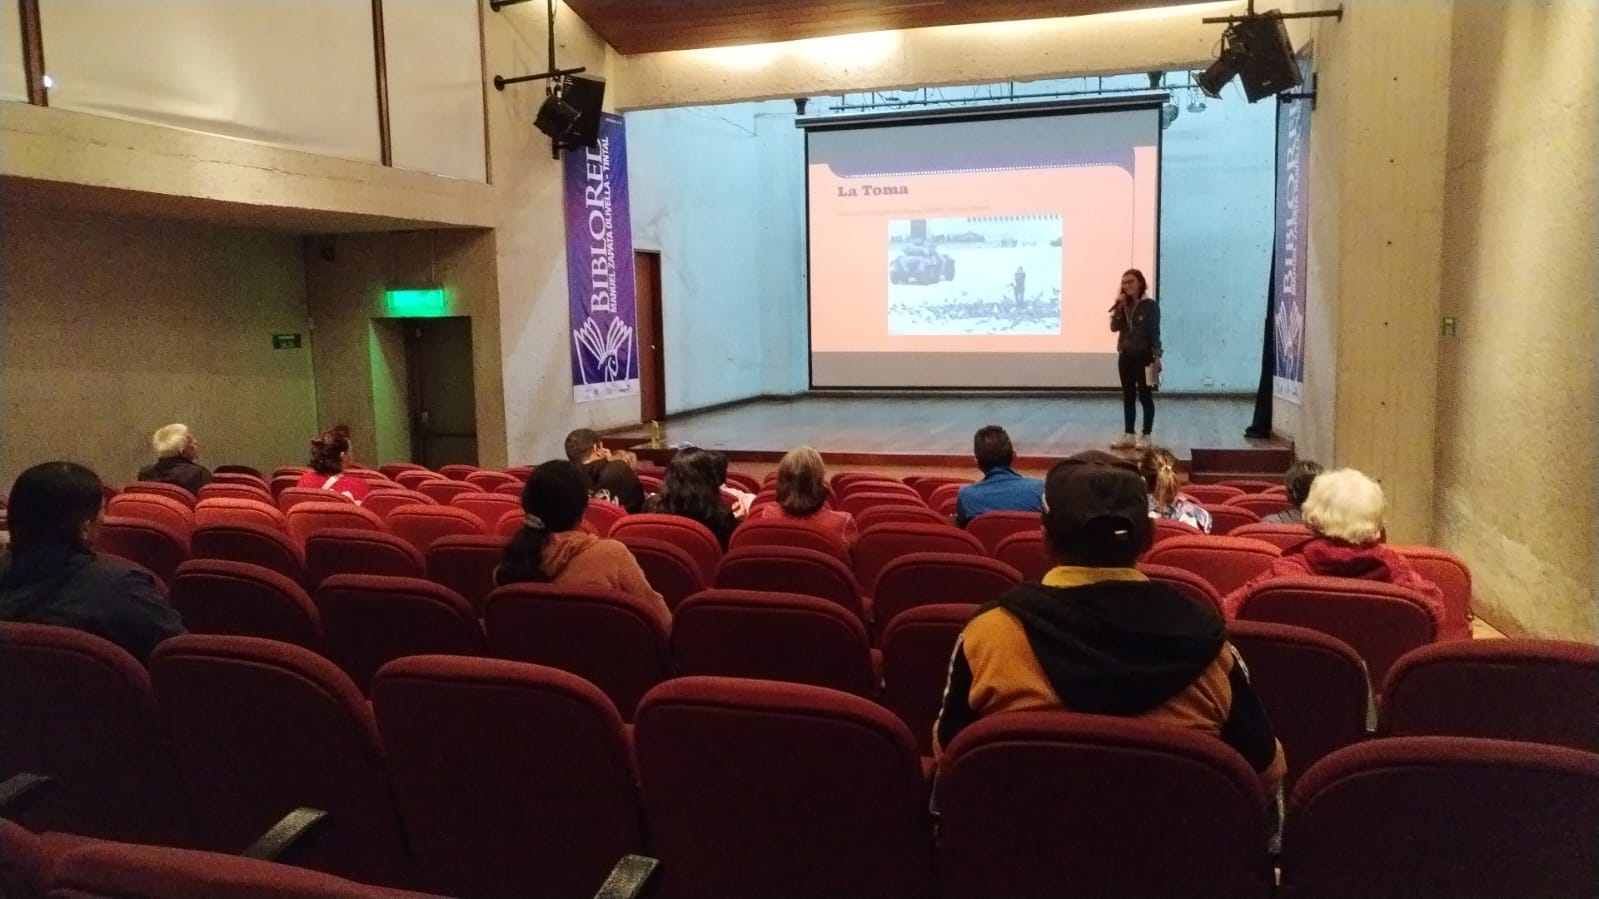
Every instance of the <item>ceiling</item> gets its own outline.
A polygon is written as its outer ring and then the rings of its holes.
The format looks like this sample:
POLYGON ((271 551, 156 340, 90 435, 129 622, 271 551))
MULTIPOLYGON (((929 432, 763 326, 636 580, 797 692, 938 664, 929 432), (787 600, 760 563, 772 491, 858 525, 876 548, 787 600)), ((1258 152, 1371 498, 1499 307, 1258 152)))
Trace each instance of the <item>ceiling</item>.
POLYGON ((566 0, 566 4, 620 53, 628 54, 749 44, 895 29, 1081 15, 1176 5, 1196 0, 566 0))

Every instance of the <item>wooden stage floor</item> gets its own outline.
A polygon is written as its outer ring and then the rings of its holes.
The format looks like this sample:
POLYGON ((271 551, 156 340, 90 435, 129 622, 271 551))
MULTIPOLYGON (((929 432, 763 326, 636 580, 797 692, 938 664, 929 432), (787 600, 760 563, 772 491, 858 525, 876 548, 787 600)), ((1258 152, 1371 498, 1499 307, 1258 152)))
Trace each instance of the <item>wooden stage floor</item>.
MULTIPOLYGON (((1036 468, 1085 449, 1106 447, 1122 432, 1120 394, 1082 393, 1017 394, 1013 393, 909 394, 815 392, 782 399, 762 399, 668 417, 664 424, 664 448, 650 449, 648 431, 640 426, 608 433, 608 445, 633 448, 642 458, 663 465, 676 446, 691 445, 723 451, 736 463, 772 463, 793 446, 808 444, 819 450, 831 465, 971 466, 971 437, 982 425, 997 424, 1006 427, 1024 467, 1036 468)), ((1284 448, 1282 443, 1243 437, 1253 413, 1253 396, 1157 396, 1154 440, 1186 462, 1194 449, 1241 451, 1284 448)))

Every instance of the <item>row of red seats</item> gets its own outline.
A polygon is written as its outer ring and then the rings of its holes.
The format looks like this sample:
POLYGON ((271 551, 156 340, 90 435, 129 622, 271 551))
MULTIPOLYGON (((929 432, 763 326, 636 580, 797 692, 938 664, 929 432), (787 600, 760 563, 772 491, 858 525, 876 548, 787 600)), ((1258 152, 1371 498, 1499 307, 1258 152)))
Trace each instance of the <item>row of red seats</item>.
MULTIPOLYGON (((578 677, 543 666, 489 659, 421 655, 388 663, 375 676, 370 705, 335 666, 301 647, 250 638, 190 635, 169 640, 155 652, 148 675, 120 650, 87 634, 38 624, 4 628, 0 696, 12 720, 0 734, 0 768, 51 774, 63 788, 23 817, 29 828, 235 851, 292 807, 326 810, 329 826, 301 860, 309 867, 371 883, 465 895, 571 896, 592 893, 618 856, 641 851, 660 858, 663 896, 1271 895, 1267 800, 1256 773, 1214 737, 1137 721, 1060 713, 1016 713, 978 721, 948 747, 937 786, 938 836, 932 836, 926 768, 904 724, 864 698, 808 685, 709 677, 678 678, 650 690, 629 730, 605 695, 578 677)), ((1570 748, 1471 736, 1391 736, 1335 751, 1304 774, 1293 790, 1280 860, 1284 895, 1591 895, 1599 880, 1599 755, 1570 748)), ((1472 693, 1489 683, 1497 696, 1576 718, 1596 699, 1593 647, 1578 662, 1580 693, 1571 694, 1571 663, 1458 657, 1502 642, 1435 647, 1456 659, 1416 662, 1388 704, 1399 709, 1409 684, 1448 685, 1449 694, 1413 703, 1424 714, 1450 708, 1467 734, 1498 724, 1472 693)), ((1510 713, 1515 726, 1539 727, 1540 715, 1510 713)))

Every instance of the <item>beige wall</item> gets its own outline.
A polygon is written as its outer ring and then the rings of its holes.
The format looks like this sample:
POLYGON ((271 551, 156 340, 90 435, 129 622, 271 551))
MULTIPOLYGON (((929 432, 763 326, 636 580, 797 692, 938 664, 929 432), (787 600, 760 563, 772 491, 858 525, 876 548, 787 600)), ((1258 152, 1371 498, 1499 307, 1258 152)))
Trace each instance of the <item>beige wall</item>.
POLYGON ((1596 217, 1595 148, 1599 143, 1595 85, 1599 77, 1599 6, 1585 0, 1461 4, 1455 11, 1447 177, 1448 201, 1444 209, 1443 312, 1457 318, 1457 335, 1444 338, 1439 379, 1437 527, 1439 542, 1472 562, 1478 608, 1485 618, 1508 633, 1595 640, 1599 635, 1599 607, 1596 603, 1596 424, 1599 380, 1596 376, 1596 217))
POLYGON ((277 332, 306 332, 306 293, 298 241, 290 236, 238 229, 89 215, 7 204, 0 213, 0 362, 5 400, 0 435, 0 483, 7 485, 27 466, 58 457, 83 461, 112 483, 127 483, 149 459, 148 437, 158 427, 177 420, 190 425, 201 443, 203 462, 271 466, 300 459, 314 422, 311 350, 273 350, 271 336, 277 332))

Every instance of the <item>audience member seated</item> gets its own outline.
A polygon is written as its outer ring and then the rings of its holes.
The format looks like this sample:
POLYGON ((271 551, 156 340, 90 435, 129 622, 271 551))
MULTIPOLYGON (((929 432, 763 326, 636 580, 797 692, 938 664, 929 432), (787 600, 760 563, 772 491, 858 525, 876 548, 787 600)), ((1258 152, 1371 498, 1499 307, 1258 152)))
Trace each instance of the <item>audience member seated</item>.
POLYGON ((1011 468, 1016 455, 1008 434, 1002 427, 991 425, 979 429, 974 436, 974 458, 983 475, 982 480, 961 488, 957 494, 956 521, 962 527, 981 514, 994 511, 1039 511, 1044 484, 1040 479, 1021 476, 1011 468))
POLYGON ((698 448, 687 448, 676 453, 666 469, 663 493, 648 497, 643 505, 646 512, 672 514, 698 521, 711 530, 725 551, 737 522, 734 513, 721 498, 719 477, 725 477, 725 472, 719 472, 714 454, 698 448))
POLYGON ((8 507, 11 538, 8 555, 0 563, 0 620, 58 625, 84 630, 114 642, 142 661, 147 661, 155 646, 168 637, 185 633, 179 615, 164 602, 149 574, 97 556, 91 549, 102 517, 103 494, 101 481, 93 471, 71 462, 51 462, 32 467, 19 476, 10 491, 8 507))
POLYGON ((1212 531, 1212 516, 1196 501, 1180 492, 1180 484, 1176 468, 1177 460, 1169 450, 1158 446, 1145 451, 1140 461, 1140 471, 1149 494, 1149 517, 1170 519, 1192 526, 1207 534, 1212 531))
POLYGON ((727 483, 728 463, 726 455, 719 451, 711 450, 710 453, 715 470, 715 476, 722 499, 733 511, 736 520, 742 520, 747 517, 756 495, 727 483))
POLYGON ((310 457, 307 465, 313 470, 302 475, 296 486, 303 488, 323 489, 344 495, 357 503, 363 502, 369 492, 369 486, 365 479, 344 473, 346 465, 349 461, 350 443, 348 436, 335 428, 313 439, 310 444, 310 457))
POLYGON ((185 424, 170 424, 155 431, 150 443, 156 455, 156 462, 139 470, 137 480, 172 484, 181 487, 196 495, 212 478, 212 472, 195 461, 199 454, 199 445, 185 424))
POLYGON ((579 467, 585 478, 590 497, 612 502, 632 513, 640 513, 645 499, 644 491, 631 461, 622 459, 604 446, 598 433, 592 429, 576 429, 567 435, 564 448, 567 458, 579 467))
POLYGON ((824 460, 816 450, 808 446, 801 446, 786 453, 777 467, 776 503, 763 506, 754 513, 753 518, 778 518, 807 522, 836 538, 846 547, 853 547, 859 535, 855 521, 849 513, 824 508, 829 496, 824 460))
POLYGON ((1317 476, 1323 472, 1323 466, 1316 462, 1308 460, 1295 461, 1285 474, 1284 482, 1288 498, 1294 507, 1262 518, 1263 523, 1280 524, 1303 524, 1303 507, 1312 485, 1317 476))
POLYGON ((1434 620, 1442 629, 1445 611, 1441 588, 1415 571, 1406 558, 1385 545, 1385 497, 1380 484, 1354 469, 1338 469, 1315 476, 1303 506, 1304 521, 1313 535, 1285 552, 1267 570, 1224 598, 1224 614, 1233 618, 1247 593, 1259 583, 1278 577, 1312 575, 1358 579, 1393 584, 1421 593, 1434 620))
POLYGON ((965 727, 982 716, 1011 711, 1063 708, 1078 712, 1139 718, 1214 733, 1240 753, 1272 788, 1281 783, 1286 761, 1238 653, 1227 640, 1225 622, 1214 609, 1194 602, 1166 585, 1150 581, 1133 567, 1154 538, 1146 493, 1137 468, 1108 453, 1090 450, 1056 464, 1048 474, 1042 514, 1046 543, 1057 564, 1039 583, 1019 585, 979 612, 964 628, 953 655, 943 706, 933 733, 935 756, 965 727))
POLYGON ((523 525, 507 542, 494 578, 498 585, 527 582, 614 589, 646 599, 655 607, 663 622, 670 622, 670 613, 662 597, 650 585, 635 558, 623 543, 580 530, 590 497, 587 476, 577 465, 561 459, 542 463, 531 472, 522 492, 523 525))

